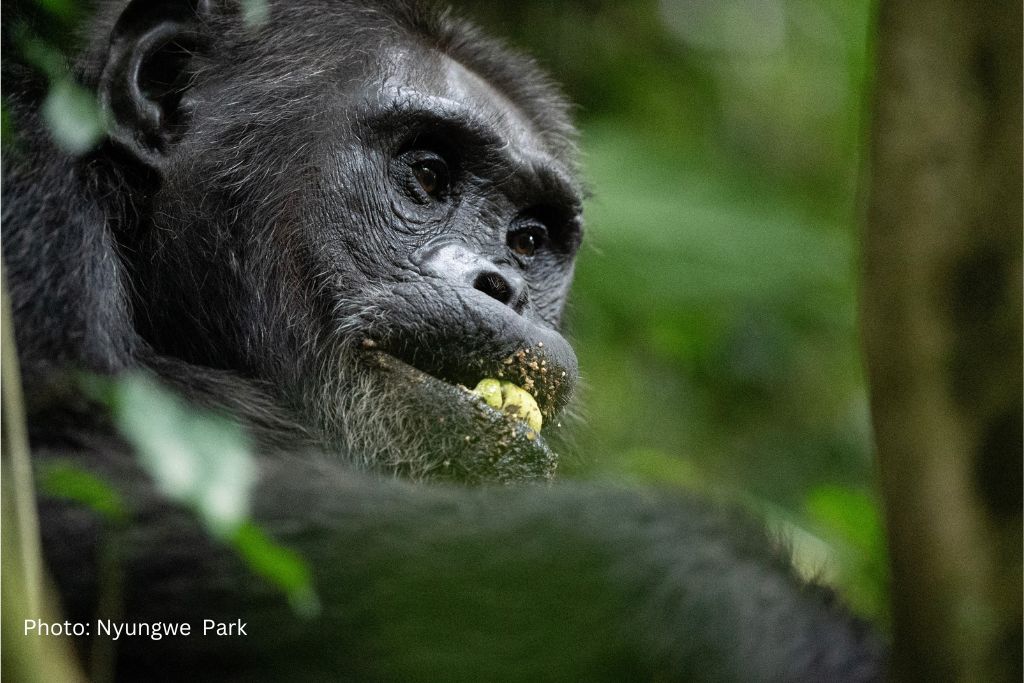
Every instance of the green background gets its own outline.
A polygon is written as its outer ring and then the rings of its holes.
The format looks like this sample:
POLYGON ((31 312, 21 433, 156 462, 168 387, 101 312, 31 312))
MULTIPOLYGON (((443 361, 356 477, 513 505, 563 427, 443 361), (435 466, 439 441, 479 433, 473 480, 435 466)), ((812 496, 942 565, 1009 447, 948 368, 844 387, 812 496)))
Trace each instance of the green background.
POLYGON ((565 451, 563 475, 679 487, 743 502, 768 515, 807 572, 836 583, 860 612, 885 622, 885 559, 873 483, 871 431, 857 332, 858 192, 869 92, 872 4, 852 1, 695 0, 460 3, 461 11, 530 53, 561 83, 577 107, 585 174, 594 194, 587 207, 586 234, 566 326, 577 350, 585 385, 576 409, 580 420, 565 451))

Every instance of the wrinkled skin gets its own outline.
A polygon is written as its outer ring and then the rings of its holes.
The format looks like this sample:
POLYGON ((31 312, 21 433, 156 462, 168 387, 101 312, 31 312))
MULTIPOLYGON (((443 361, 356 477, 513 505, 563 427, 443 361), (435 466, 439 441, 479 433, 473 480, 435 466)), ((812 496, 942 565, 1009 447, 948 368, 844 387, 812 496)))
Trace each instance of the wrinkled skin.
MULTIPOLYGON (((288 101, 278 119, 267 108, 268 94, 225 92, 220 81, 193 84, 179 102, 174 141, 146 160, 160 178, 147 225, 137 227, 124 254, 130 261, 143 337, 162 353, 265 381, 321 445, 354 454, 371 467, 465 479, 549 477, 557 461, 545 441, 462 390, 489 376, 508 378, 534 394, 550 426, 570 397, 577 373, 574 352, 557 331, 581 234, 580 195, 568 146, 545 139, 544 131, 564 124, 533 119, 492 85, 453 58, 418 46, 386 50, 378 63, 353 65, 350 53, 337 54, 337 69, 313 76, 298 70, 271 86, 289 93, 311 89, 319 96, 288 101), (414 171, 425 160, 447 169, 448 182, 433 197, 424 191, 414 171), (510 244, 526 235, 535 241, 533 254, 518 254, 510 244), (190 281, 179 278, 183 263, 196 276, 190 281), (213 282, 221 304, 209 305, 213 282), (483 465, 492 459, 503 464, 496 469, 483 465)), ((234 77, 258 82, 262 75, 255 71, 234 77)))

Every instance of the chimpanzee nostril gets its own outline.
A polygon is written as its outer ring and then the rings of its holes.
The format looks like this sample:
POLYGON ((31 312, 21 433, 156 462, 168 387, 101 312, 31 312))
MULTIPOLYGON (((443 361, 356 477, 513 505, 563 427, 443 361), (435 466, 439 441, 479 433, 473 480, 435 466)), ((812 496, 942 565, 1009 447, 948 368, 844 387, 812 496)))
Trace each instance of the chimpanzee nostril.
POLYGON ((491 271, 479 274, 473 282, 473 287, 502 303, 507 305, 510 304, 513 294, 513 290, 509 283, 500 273, 491 271))
POLYGON ((526 280, 513 267, 492 262, 466 245, 457 243, 443 242, 436 244, 427 244, 416 250, 410 259, 424 276, 439 278, 457 287, 470 287, 509 307, 517 313, 523 313, 530 302, 526 280))

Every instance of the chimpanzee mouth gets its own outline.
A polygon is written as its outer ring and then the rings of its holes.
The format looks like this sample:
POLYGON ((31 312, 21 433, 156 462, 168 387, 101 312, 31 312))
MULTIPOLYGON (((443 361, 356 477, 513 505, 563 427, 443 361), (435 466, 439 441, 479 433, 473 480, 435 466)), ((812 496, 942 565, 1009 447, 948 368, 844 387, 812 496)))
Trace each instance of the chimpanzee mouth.
POLYGON ((467 410, 475 416, 484 415, 491 420, 500 419, 518 434, 531 441, 539 440, 545 416, 536 398, 524 388, 507 380, 501 380, 491 377, 483 377, 471 387, 456 381, 450 381, 414 366, 385 351, 367 349, 367 355, 378 369, 402 378, 415 393, 420 393, 436 407, 441 406, 440 413, 450 413, 454 410, 467 410), (423 391, 416 391, 415 387, 422 387, 423 391))
POLYGON ((543 436, 527 422, 529 416, 519 411, 531 403, 515 389, 491 378, 489 395, 481 388, 475 392, 464 384, 445 380, 424 371, 385 351, 364 349, 361 358, 373 382, 364 391, 365 409, 377 425, 386 425, 389 430, 386 436, 398 449, 381 451, 378 457, 385 466, 413 477, 423 476, 466 483, 503 482, 552 479, 557 469, 559 458, 543 436), (414 451, 402 450, 401 444, 415 443, 414 451), (411 461, 403 460, 402 453, 414 453, 411 461))

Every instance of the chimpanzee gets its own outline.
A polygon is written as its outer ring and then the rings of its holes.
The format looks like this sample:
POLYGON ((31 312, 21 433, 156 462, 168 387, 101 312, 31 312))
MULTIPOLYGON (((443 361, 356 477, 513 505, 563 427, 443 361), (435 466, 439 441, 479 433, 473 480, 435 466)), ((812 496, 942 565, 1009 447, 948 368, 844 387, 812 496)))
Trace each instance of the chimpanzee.
MULTIPOLYGON (((870 631, 836 604, 828 590, 803 583, 776 542, 744 515, 674 494, 636 493, 566 484, 468 487, 423 479, 479 484, 550 479, 558 461, 545 438, 557 429, 577 377, 576 358, 558 328, 582 234, 581 185, 568 103, 532 62, 447 13, 400 1, 313 0, 260 3, 262 18, 235 2, 211 0, 133 0, 99 5, 69 57, 74 77, 95 93, 106 115, 106 138, 86 155, 70 156, 50 142, 40 111, 46 88, 5 29, 4 102, 17 138, 4 148, 3 252, 24 379, 34 460, 71 459, 114 484, 131 505, 132 522, 121 536, 123 622, 244 622, 243 635, 119 639, 115 644, 118 679, 257 680, 879 680, 884 672, 882 651, 870 631), (252 574, 231 551, 208 539, 190 514, 161 498, 105 414, 71 379, 82 370, 101 375, 148 371, 200 405, 233 415, 254 436, 260 472, 253 516, 275 539, 310 561, 323 609, 313 618, 297 616, 277 591, 252 574)), ((67 618, 89 624, 97 610, 100 523, 89 509, 43 496, 40 509, 45 556, 67 618)), ((84 654, 97 647, 96 633, 75 642, 84 654)), ((14 5, 3 14, 6 27, 19 26, 14 5)))

